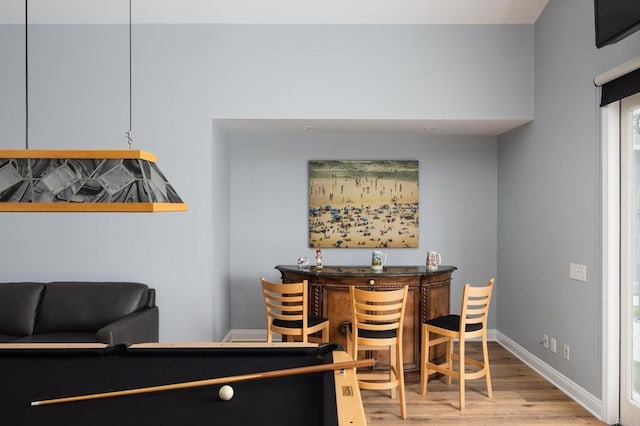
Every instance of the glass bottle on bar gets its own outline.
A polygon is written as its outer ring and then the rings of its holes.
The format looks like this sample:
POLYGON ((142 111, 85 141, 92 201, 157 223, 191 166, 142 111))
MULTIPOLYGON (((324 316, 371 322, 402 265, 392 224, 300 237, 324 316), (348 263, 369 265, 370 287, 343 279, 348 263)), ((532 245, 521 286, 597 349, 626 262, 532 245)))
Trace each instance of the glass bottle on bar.
POLYGON ((321 270, 323 266, 322 259, 322 252, 320 248, 316 249, 316 257, 315 255, 316 263, 316 268, 317 270, 321 270))

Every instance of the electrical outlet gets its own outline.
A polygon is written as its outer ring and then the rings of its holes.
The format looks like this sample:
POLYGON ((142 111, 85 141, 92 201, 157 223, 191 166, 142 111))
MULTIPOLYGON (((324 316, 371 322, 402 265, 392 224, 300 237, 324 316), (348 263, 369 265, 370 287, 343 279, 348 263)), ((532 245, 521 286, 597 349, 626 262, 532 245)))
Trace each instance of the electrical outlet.
POLYGON ((557 341, 555 338, 551 338, 550 341, 550 349, 553 353, 557 353, 557 341))
POLYGON ((570 350, 569 345, 565 344, 564 343, 563 351, 563 355, 566 360, 569 360, 570 358, 570 350))
POLYGON ((570 272, 569 277, 572 279, 585 282, 587 281, 586 274, 586 265, 582 264, 580 264, 570 263, 570 272))
POLYGON ((548 335, 544 334, 543 337, 543 344, 544 348, 548 349, 549 347, 549 340, 548 335))

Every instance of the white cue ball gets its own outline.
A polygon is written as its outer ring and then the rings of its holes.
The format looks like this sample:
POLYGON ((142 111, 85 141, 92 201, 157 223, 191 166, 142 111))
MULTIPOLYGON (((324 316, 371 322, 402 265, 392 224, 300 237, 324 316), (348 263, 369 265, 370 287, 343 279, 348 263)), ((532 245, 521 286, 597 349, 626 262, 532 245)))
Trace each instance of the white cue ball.
POLYGON ((220 388, 219 393, 219 398, 224 401, 228 401, 228 400, 232 399, 233 395, 234 395, 234 391, 232 387, 228 385, 225 385, 220 388))

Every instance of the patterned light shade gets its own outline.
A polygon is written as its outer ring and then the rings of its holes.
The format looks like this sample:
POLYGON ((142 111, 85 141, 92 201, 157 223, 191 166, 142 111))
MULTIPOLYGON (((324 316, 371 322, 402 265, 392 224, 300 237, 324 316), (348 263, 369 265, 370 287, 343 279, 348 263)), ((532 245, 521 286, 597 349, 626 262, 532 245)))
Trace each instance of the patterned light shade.
POLYGON ((186 211, 187 207, 156 165, 156 156, 144 151, 132 150, 108 150, 104 151, 84 150, 0 150, 0 212, 141 212, 186 211))

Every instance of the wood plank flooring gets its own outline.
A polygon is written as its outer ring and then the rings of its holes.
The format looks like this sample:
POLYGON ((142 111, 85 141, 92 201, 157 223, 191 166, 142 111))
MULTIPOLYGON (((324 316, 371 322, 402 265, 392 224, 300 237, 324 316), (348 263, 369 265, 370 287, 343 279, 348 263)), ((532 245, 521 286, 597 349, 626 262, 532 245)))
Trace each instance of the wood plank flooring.
MULTIPOLYGON (((389 392, 362 390, 363 402, 369 425, 404 426, 415 424, 448 425, 605 425, 549 382, 531 369, 497 343, 490 341, 489 346, 493 392, 493 400, 487 400, 484 378, 467 382, 466 391, 466 407, 464 412, 459 412, 458 403, 457 381, 454 380, 450 386, 433 377, 429 383, 427 396, 423 397, 419 394, 419 373, 410 373, 406 374, 407 420, 402 420, 399 415, 399 402, 389 398, 389 392)), ((469 355, 479 352, 480 344, 472 341, 469 345, 469 355)))

